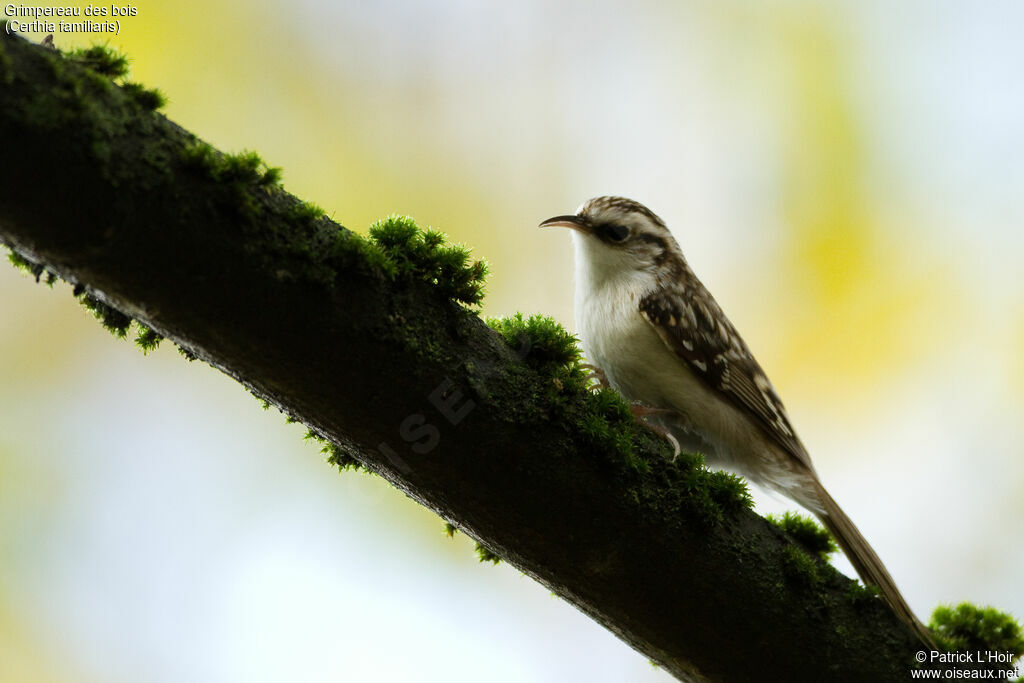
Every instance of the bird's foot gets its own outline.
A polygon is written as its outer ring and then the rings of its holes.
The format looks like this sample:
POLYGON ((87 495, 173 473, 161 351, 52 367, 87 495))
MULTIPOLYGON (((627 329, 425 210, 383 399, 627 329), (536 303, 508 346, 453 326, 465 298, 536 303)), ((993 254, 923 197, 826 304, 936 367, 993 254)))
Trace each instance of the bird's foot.
POLYGON ((604 371, 596 365, 584 363, 579 366, 584 370, 587 371, 586 380, 588 384, 593 381, 596 381, 598 385, 603 388, 610 388, 611 386, 604 371))
POLYGON ((681 451, 679 442, 669 429, 659 424, 650 422, 645 418, 654 417, 663 417, 678 416, 677 412, 670 409, 656 408, 640 403, 633 402, 630 406, 630 410, 637 422, 641 425, 669 441, 673 449, 673 454, 672 463, 676 460, 681 451))

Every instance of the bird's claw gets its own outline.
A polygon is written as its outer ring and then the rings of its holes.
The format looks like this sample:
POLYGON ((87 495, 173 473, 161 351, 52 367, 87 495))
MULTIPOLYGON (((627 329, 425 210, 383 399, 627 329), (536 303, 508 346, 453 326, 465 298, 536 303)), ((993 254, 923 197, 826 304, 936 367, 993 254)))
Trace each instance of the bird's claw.
POLYGON ((611 386, 605 373, 601 368, 595 365, 585 363, 580 365, 580 368, 587 371, 586 380, 588 384, 592 381, 596 381, 599 387, 610 388, 611 386))
POLYGON ((641 425, 654 432, 669 441, 673 449, 673 453, 672 462, 675 462, 681 452, 681 448, 679 443, 675 436, 665 427, 659 424, 650 422, 645 418, 652 417, 657 417, 678 416, 677 412, 670 409, 656 408, 637 402, 630 404, 630 410, 637 422, 641 425))

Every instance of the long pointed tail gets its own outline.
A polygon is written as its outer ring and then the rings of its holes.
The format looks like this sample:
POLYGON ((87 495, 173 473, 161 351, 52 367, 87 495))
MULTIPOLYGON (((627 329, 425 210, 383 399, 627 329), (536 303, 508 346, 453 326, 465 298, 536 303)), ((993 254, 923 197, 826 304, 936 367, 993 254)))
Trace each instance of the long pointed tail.
POLYGON ((900 592, 891 576, 880 559, 853 522, 845 513, 816 478, 814 477, 815 492, 823 512, 817 516, 837 541, 864 583, 877 586, 885 599, 899 618, 909 625, 923 642, 931 648, 938 649, 930 632, 915 615, 900 592))

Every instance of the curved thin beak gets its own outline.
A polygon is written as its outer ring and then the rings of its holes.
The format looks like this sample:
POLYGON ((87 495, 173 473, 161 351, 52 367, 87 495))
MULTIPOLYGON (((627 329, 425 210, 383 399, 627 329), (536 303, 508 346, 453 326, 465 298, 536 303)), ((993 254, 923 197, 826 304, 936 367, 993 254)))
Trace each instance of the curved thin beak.
POLYGON ((573 229, 583 233, 591 233, 591 228, 588 222, 583 218, 575 214, 573 215, 564 215, 552 217, 540 223, 539 227, 563 227, 573 229))

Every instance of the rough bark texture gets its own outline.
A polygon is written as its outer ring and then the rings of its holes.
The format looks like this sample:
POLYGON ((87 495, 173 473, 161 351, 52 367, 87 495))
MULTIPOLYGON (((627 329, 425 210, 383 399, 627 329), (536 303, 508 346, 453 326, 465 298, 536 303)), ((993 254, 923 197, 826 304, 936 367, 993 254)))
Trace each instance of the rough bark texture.
POLYGON ((109 81, 20 38, 0 37, 0 240, 185 347, 338 444, 404 491, 573 604, 682 680, 905 681, 919 644, 882 602, 855 591, 852 582, 797 548, 782 532, 745 508, 709 491, 680 464, 667 462, 665 445, 639 429, 627 434, 648 468, 636 468, 596 444, 586 428, 587 395, 563 395, 473 313, 447 299, 429 282, 385 276, 354 247, 327 264, 322 255, 344 229, 325 219, 297 220, 294 197, 251 181, 210 177, 194 159, 195 138, 109 81), (455 425, 452 416, 475 403, 455 425), (450 400, 447 417, 437 405, 450 400))

